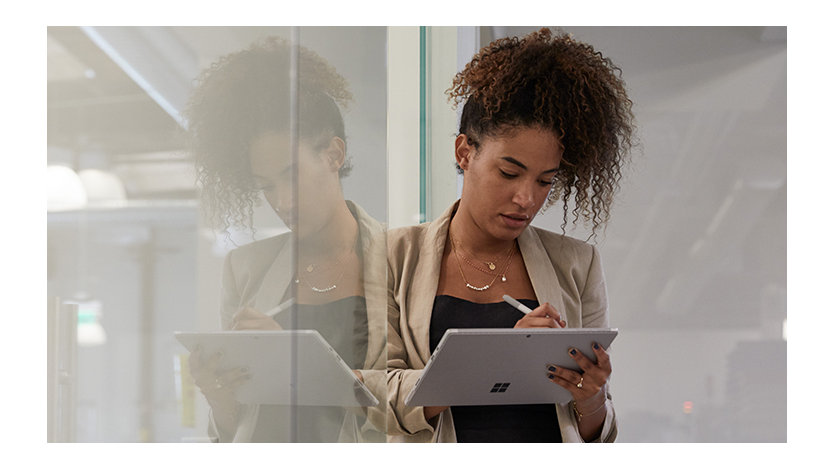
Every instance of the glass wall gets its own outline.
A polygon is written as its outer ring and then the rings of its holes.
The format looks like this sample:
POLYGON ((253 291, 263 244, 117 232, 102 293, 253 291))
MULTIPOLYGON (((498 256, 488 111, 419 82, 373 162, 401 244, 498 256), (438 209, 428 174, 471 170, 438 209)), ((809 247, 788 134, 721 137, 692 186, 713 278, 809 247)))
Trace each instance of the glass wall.
POLYGON ((111 27, 49 27, 48 94, 49 125, 48 292, 50 300, 50 441, 101 442, 176 442, 243 441, 290 442, 384 441, 385 392, 385 228, 387 205, 387 28, 111 27))

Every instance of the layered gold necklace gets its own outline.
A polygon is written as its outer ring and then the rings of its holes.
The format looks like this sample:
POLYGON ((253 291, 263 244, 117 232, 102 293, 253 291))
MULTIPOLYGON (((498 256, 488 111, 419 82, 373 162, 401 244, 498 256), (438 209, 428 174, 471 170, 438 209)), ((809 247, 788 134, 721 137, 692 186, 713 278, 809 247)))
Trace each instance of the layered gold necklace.
POLYGON ((498 265, 497 261, 473 261, 466 257, 459 254, 457 247, 458 243, 450 234, 450 239, 452 243, 452 251, 456 258, 460 274, 467 288, 477 291, 484 291, 490 288, 500 276, 503 282, 507 281, 506 274, 508 269, 514 257, 515 251, 515 243, 510 247, 505 258, 503 270, 498 270, 498 265), (479 287, 468 282, 462 269, 461 258, 468 264, 475 269, 486 274, 494 274, 492 280, 486 285, 479 287))

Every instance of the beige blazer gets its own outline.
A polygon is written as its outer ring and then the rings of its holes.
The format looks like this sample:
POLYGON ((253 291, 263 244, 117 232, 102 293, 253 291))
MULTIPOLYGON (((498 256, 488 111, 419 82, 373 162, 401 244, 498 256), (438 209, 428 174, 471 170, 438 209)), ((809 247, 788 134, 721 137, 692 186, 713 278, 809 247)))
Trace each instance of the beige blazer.
MULTIPOLYGON (((438 286, 441 262, 451 217, 457 207, 457 202, 433 222, 411 227, 390 230, 388 234, 388 412, 389 440, 403 442, 456 442, 451 412, 447 410, 430 422, 425 419, 422 407, 405 406, 404 400, 412 389, 431 355, 429 348, 429 328, 434 299, 438 286)), ((608 326, 606 289, 599 255, 595 247, 584 242, 535 227, 528 227, 518 239, 521 254, 539 303, 549 302, 561 313, 569 328, 608 326)), ((572 406, 555 404, 563 442, 582 442, 572 406)), ((607 413, 600 441, 613 442, 617 433, 615 414, 609 395, 606 404, 607 413)))
MULTIPOLYGON (((365 298, 368 317, 368 346, 362 374, 365 383, 381 403, 378 407, 364 408, 357 414, 348 413, 349 419, 342 424, 339 441, 356 442, 366 440, 377 441, 384 440, 386 412, 385 337, 386 332, 385 301, 386 294, 385 233, 383 225, 368 215, 362 208, 350 201, 345 201, 358 223, 363 260, 365 298)), ((245 305, 250 305, 259 311, 264 312, 279 305, 294 275, 292 267, 292 233, 286 233, 234 249, 226 256, 222 286, 221 329, 229 329, 234 314, 245 305)), ((257 422, 259 406, 244 406, 235 435, 221 435, 215 426, 214 421, 210 419, 210 432, 221 441, 248 442, 251 438, 257 422)))

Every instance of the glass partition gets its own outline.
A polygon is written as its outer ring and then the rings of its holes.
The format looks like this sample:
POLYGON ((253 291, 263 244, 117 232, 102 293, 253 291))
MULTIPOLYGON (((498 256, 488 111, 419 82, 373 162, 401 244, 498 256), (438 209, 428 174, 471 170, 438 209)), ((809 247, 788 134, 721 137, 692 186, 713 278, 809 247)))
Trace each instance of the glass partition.
POLYGON ((147 27, 49 27, 49 123, 48 294, 50 298, 50 364, 50 442, 380 442, 385 440, 385 228, 387 213, 387 28, 147 27), (76 315, 75 328, 65 326, 76 315), (76 355, 65 361, 67 349, 76 355))

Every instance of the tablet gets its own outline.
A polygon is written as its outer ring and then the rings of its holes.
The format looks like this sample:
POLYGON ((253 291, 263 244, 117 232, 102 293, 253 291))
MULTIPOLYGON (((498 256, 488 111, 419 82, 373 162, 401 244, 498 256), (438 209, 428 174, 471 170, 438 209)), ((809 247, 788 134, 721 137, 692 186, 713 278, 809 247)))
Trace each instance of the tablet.
POLYGON ((569 391, 547 379, 546 364, 553 364, 579 371, 579 367, 567 351, 573 346, 594 362, 592 343, 596 342, 607 349, 617 334, 617 329, 577 328, 569 329, 535 328, 523 329, 507 328, 503 329, 450 329, 446 331, 414 387, 404 402, 411 406, 433 406, 565 403, 572 399, 569 391))
POLYGON ((345 406, 376 406, 379 402, 354 374, 351 369, 316 330, 250 331, 228 331, 207 333, 175 332, 176 339, 191 352, 199 345, 206 354, 211 355, 219 351, 224 353, 218 365, 224 369, 247 367, 251 377, 236 390, 236 399, 244 404, 345 406))

